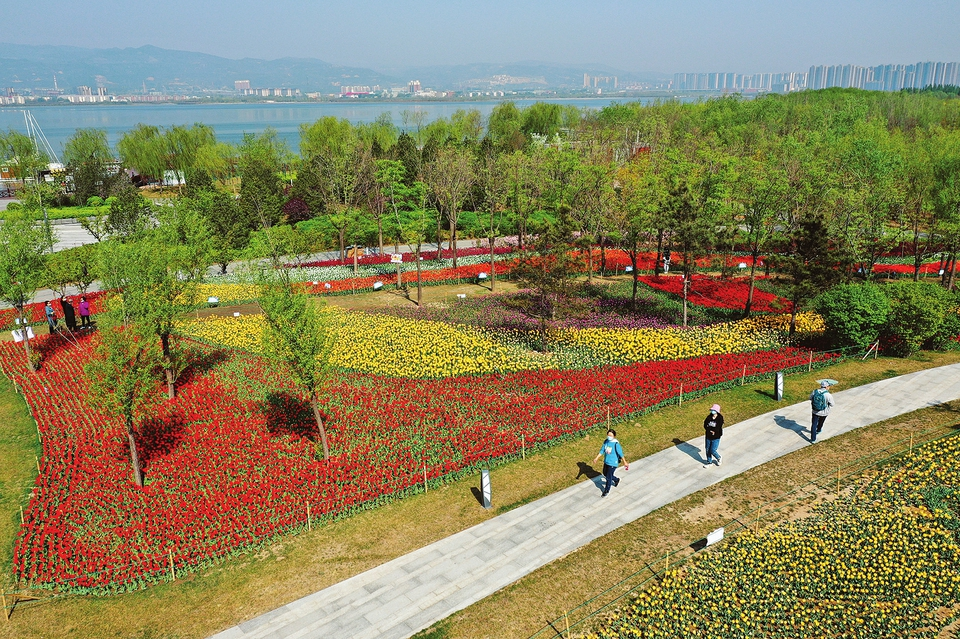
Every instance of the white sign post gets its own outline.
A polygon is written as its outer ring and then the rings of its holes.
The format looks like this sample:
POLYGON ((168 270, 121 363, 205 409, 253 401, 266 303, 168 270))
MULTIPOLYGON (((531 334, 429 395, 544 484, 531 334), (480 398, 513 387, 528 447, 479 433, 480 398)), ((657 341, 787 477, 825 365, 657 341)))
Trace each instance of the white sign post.
POLYGON ((706 540, 706 546, 709 546, 719 542, 724 538, 724 528, 722 527, 713 531, 707 535, 706 540))
POLYGON ((492 507, 491 498, 492 496, 490 476, 488 469, 482 469, 481 474, 481 489, 483 505, 484 509, 489 509, 492 507))

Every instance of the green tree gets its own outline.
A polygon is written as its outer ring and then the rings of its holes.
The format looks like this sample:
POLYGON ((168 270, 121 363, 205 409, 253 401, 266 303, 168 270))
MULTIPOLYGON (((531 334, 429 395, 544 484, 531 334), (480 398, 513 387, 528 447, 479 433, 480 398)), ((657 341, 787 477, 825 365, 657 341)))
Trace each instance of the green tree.
POLYGON ((195 199, 195 206, 205 220, 210 233, 212 260, 220 266, 221 273, 226 274, 229 263, 238 257, 247 244, 254 227, 249 217, 243 214, 237 200, 230 195, 219 191, 202 191, 195 199))
POLYGON ((457 268, 457 248, 456 244, 458 219, 465 200, 472 188, 476 178, 471 154, 468 150, 447 145, 439 150, 435 159, 424 166, 424 181, 438 204, 440 214, 447 219, 449 226, 449 243, 453 256, 453 267, 457 268))
POLYGON ((63 160, 72 175, 76 199, 78 203, 86 203, 90 197, 97 196, 101 198, 107 197, 115 184, 120 178, 120 172, 111 169, 113 162, 105 130, 89 128, 85 129, 77 129, 65 145, 63 160))
POLYGON ((884 332, 889 349, 895 354, 905 356, 915 353, 930 339, 939 333, 950 307, 950 296, 940 287, 931 283, 906 281, 891 283, 883 287, 882 291, 890 301, 890 316, 884 332))
POLYGON ((117 150, 124 167, 134 169, 142 176, 152 178, 160 183, 162 189, 165 173, 168 168, 166 143, 160 128, 151 125, 139 124, 133 129, 124 133, 117 142, 117 150))
POLYGON ((240 210, 250 227, 259 227, 268 228, 280 222, 283 189, 280 176, 286 151, 285 147, 271 128, 260 135, 246 134, 239 150, 239 169, 241 180, 239 204, 240 210))
POLYGON ((44 285, 62 296, 66 294, 67 287, 76 287, 83 295, 98 277, 97 268, 98 261, 96 244, 87 244, 51 253, 48 257, 46 264, 46 274, 44 280, 44 285))
POLYGON ((283 367, 289 377, 308 398, 318 429, 324 460, 329 460, 330 456, 325 420, 320 407, 320 397, 328 392, 334 373, 331 359, 334 337, 328 314, 316 306, 306 294, 295 291, 289 281, 281 277, 263 278, 261 282, 261 295, 259 301, 265 321, 263 343, 266 353, 283 367))
POLYGON ((523 122, 523 117, 520 110, 513 101, 504 101, 496 105, 489 116, 488 129, 488 136, 498 150, 508 153, 521 150, 527 145, 528 141, 522 130, 523 122))
POLYGON ((176 321, 195 300, 197 288, 210 261, 213 252, 208 229, 201 215, 189 200, 180 200, 175 207, 165 207, 158 213, 156 226, 125 242, 113 240, 100 245, 101 272, 105 286, 119 291, 126 318, 145 334, 152 334, 160 340, 161 362, 167 384, 168 397, 174 398, 176 378, 183 363, 171 340, 176 321))
MULTIPOLYGON (((46 230, 39 224, 39 218, 29 210, 21 209, 6 212, 3 224, 0 224, 0 299, 14 307, 21 329, 28 324, 23 308, 43 283, 46 258, 50 246, 46 230)), ((29 370, 35 371, 35 363, 28 338, 23 343, 29 370)))
POLYGON ((160 354, 157 344, 151 335, 142 333, 136 324, 125 322, 121 304, 116 310, 100 315, 98 337, 93 356, 85 366, 85 372, 89 380, 89 395, 94 406, 109 414, 123 419, 126 431, 134 483, 141 488, 144 484, 135 431, 136 417, 159 398, 155 372, 159 364, 160 354))

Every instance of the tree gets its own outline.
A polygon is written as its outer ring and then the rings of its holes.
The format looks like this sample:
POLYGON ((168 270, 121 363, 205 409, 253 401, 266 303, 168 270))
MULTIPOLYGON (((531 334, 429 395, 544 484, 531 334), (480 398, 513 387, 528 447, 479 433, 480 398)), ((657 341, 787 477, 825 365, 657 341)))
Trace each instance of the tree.
POLYGON ((935 216, 932 230, 940 238, 947 253, 949 266, 945 269, 944 280, 948 290, 952 291, 955 286, 958 254, 960 254, 960 134, 954 132, 938 149, 933 165, 933 173, 934 177, 932 195, 935 216))
POLYGON ((317 426, 321 442, 324 462, 329 460, 330 454, 324 417, 320 407, 320 396, 327 392, 334 373, 331 361, 334 338, 327 313, 317 308, 306 294, 295 291, 287 279, 279 277, 262 277, 259 303, 265 320, 263 342, 266 353, 283 366, 290 378, 308 398, 317 426))
POLYGON ((93 357, 85 366, 85 372, 90 382, 89 395, 95 406, 110 414, 123 419, 126 431, 134 481, 138 487, 144 486, 143 477, 134 428, 136 416, 157 399, 158 391, 155 372, 159 364, 160 352, 153 337, 140 331, 140 327, 125 320, 122 304, 117 309, 100 316, 98 338, 93 357))
POLYGON ((889 320, 884 331, 889 350, 898 355, 906 356, 914 353, 922 347, 926 341, 938 334, 944 322, 948 311, 952 311, 949 296, 942 288, 934 284, 923 282, 902 281, 888 284, 881 289, 890 301, 890 311, 889 320))
POLYGON ((221 273, 225 274, 229 263, 238 256, 248 243, 253 226, 249 217, 243 214, 237 200, 230 195, 219 191, 203 191, 194 199, 194 205, 205 220, 210 233, 212 260, 220 266, 221 273))
MULTIPOLYGON (((636 311, 639 277, 638 261, 642 244, 660 228, 658 221, 663 219, 661 213, 665 197, 664 184, 655 170, 650 155, 641 155, 623 166, 616 173, 616 195, 612 222, 616 230, 620 245, 630 257, 632 269, 632 285, 631 310, 636 311)), ((663 233, 658 235, 662 242, 663 233)), ((659 265, 659 254, 656 261, 659 265)))
MULTIPOLYGON (((24 306, 43 283, 46 255, 49 249, 47 231, 39 224, 39 220, 30 210, 20 209, 6 212, 3 224, 0 224, 0 298, 15 308, 21 329, 26 327, 28 322, 24 312, 24 306)), ((28 338, 23 340, 29 371, 35 371, 35 363, 28 338)))
POLYGON ((128 240, 140 234, 151 224, 155 211, 150 202, 139 193, 137 189, 131 186, 127 186, 119 191, 112 200, 103 225, 103 231, 107 236, 128 240))
POLYGON ((555 222, 546 224, 539 232, 533 250, 522 256, 513 269, 513 277, 532 290, 529 294, 516 297, 511 302, 519 311, 539 321, 539 348, 543 351, 548 350, 547 335, 547 322, 578 313, 580 309, 577 301, 571 295, 574 283, 573 276, 583 267, 582 258, 573 251, 573 224, 566 210, 561 210, 555 222))
POLYGON ((304 156, 304 164, 300 170, 315 172, 317 177, 314 183, 316 189, 315 196, 322 202, 326 221, 338 232, 341 260, 345 259, 346 236, 358 222, 360 208, 372 181, 372 159, 368 148, 348 121, 326 116, 309 125, 301 125, 301 151, 304 156))
POLYGON ((527 145, 528 141, 522 130, 523 117, 521 112, 514 101, 504 101, 496 105, 489 116, 488 129, 488 136, 498 150, 508 153, 521 150, 527 145))
POLYGON ((239 170, 241 178, 239 205, 241 213, 251 228, 258 227, 268 228, 279 222, 282 203, 282 188, 280 173, 286 148, 271 128, 260 135, 246 134, 239 150, 239 170))
POLYGON ((518 236, 518 248, 523 251, 530 216, 538 203, 541 192, 540 168, 542 164, 540 155, 528 155, 518 150, 502 157, 503 169, 505 175, 507 192, 507 204, 513 223, 517 226, 518 236))
POLYGON ((0 133, 0 160, 12 171, 13 177, 21 181, 21 185, 25 187, 27 178, 36 180, 40 170, 46 169, 50 160, 47 155, 39 150, 31 138, 11 128, 6 134, 0 133))
POLYGON ((72 174, 75 196, 78 204, 86 203, 90 197, 106 198, 120 178, 122 173, 111 169, 113 159, 108 143, 105 129, 78 129, 65 145, 63 160, 72 174))
POLYGON ((508 191, 507 179, 504 164, 496 153, 493 144, 488 140, 484 140, 480 146, 475 173, 480 191, 482 195, 482 207, 486 214, 486 225, 490 254, 490 271, 488 276, 491 292, 495 292, 496 282, 495 244, 500 232, 500 228, 505 210, 508 191))
POLYGON ((144 231, 132 240, 125 242, 111 240, 101 246, 101 271, 106 287, 119 290, 126 318, 145 334, 152 334, 159 339, 162 355, 161 362, 167 384, 168 396, 173 399, 175 392, 175 382, 182 362, 170 339, 176 322, 185 309, 196 297, 196 290, 209 263, 212 253, 209 232, 200 214, 189 200, 180 200, 175 207, 164 207, 159 213, 156 227, 144 231))
POLYGON ((472 159, 468 150, 450 146, 440 148, 435 159, 426 165, 424 171, 424 181, 437 201, 441 215, 447 218, 450 231, 450 248, 453 254, 453 267, 457 268, 456 228, 463 203, 470 191, 475 180, 472 159))
POLYGON ((66 294, 66 287, 74 286, 84 295, 90 286, 98 277, 97 270, 97 244, 87 244, 51 253, 47 259, 45 281, 45 286, 55 291, 62 296, 66 294))
POLYGON ((755 288, 756 270, 759 259, 766 250, 775 229, 775 222, 787 207, 788 189, 785 171, 778 165, 776 157, 758 151, 754 156, 739 159, 738 172, 734 188, 736 202, 739 206, 739 215, 735 216, 735 221, 746 235, 751 258, 749 266, 749 289, 744 311, 744 317, 748 317, 751 312, 755 288))
MULTIPOLYGON (((417 270, 417 305, 421 306, 422 301, 421 260, 421 250, 429 230, 436 218, 435 212, 427 206, 427 187, 421 182, 415 182, 409 187, 405 182, 405 166, 400 160, 381 160, 376 163, 376 182, 383 197, 386 207, 393 219, 397 244, 402 241, 412 246, 417 270)), ((401 271, 398 264, 398 288, 402 286, 401 271)))
POLYGON ((138 124, 135 128, 123 134, 117 142, 117 150, 122 162, 125 167, 134 169, 142 176, 152 178, 159 182, 162 190, 165 173, 168 167, 167 160, 166 146, 161 131, 158 127, 142 124, 138 124))

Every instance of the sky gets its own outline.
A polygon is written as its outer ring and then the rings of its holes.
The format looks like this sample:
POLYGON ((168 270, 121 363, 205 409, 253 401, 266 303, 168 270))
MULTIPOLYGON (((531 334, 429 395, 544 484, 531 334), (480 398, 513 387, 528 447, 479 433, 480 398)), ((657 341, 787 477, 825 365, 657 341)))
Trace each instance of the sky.
POLYGON ((382 70, 413 66, 541 61, 564 64, 601 64, 631 72, 652 71, 667 73, 724 71, 741 73, 803 71, 816 64, 877 64, 960 60, 960 0, 544 0, 173 0, 143 4, 117 0, 38 0, 0 3, 0 41, 22 44, 70 45, 96 48, 154 46, 239 58, 310 57, 336 64, 382 70))

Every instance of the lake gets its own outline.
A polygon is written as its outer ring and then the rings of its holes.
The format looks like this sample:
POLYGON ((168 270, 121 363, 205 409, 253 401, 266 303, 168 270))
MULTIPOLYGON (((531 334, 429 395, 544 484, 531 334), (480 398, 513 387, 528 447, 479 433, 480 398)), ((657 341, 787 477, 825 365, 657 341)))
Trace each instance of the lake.
MULTIPOLYGON (((300 124, 311 122, 327 116, 343 118, 355 123, 372 122, 383 113, 389 113, 397 127, 402 126, 402 111, 412 110, 426 113, 425 123, 443 117, 449 118, 457 109, 476 109, 486 118, 501 100, 470 102, 363 102, 223 104, 120 104, 64 105, 28 107, 56 153, 62 154, 64 144, 78 128, 96 128, 106 130, 109 142, 113 147, 122 134, 140 123, 163 127, 203 123, 213 128, 220 141, 238 144, 246 133, 257 134, 272 126, 294 151, 298 150, 300 124)), ((0 130, 14 129, 25 133, 23 107, 0 107, 0 130)), ((542 101, 598 110, 614 102, 624 102, 623 98, 554 99, 542 101)), ((528 106, 538 100, 515 100, 519 107, 528 106)))

